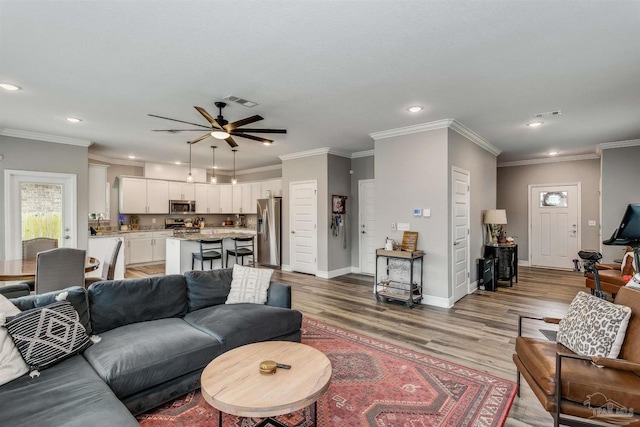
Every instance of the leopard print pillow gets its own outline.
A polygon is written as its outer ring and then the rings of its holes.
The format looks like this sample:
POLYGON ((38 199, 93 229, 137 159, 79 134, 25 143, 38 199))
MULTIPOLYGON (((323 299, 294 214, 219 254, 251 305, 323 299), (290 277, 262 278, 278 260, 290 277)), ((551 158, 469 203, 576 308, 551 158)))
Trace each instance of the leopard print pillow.
POLYGON ((557 337, 557 341, 579 355, 588 356, 596 356, 612 358, 617 358, 623 343, 629 319, 631 315, 631 310, 628 306, 617 305, 584 292, 579 292, 571 303, 567 315, 560 321, 557 337))

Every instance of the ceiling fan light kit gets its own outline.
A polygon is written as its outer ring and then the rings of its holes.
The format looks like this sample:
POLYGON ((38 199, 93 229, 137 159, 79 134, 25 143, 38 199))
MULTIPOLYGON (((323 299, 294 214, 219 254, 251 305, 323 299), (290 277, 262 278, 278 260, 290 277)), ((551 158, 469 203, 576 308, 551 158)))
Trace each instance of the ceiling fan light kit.
POLYGON ((238 146, 233 137, 239 137, 263 143, 265 145, 271 145, 274 141, 269 139, 248 134, 250 133, 262 133, 285 134, 288 132, 284 129, 242 128, 245 126, 258 121, 263 120, 263 117, 256 115, 230 123, 222 116, 222 109, 226 107, 227 103, 218 101, 214 103, 219 110, 219 115, 215 118, 211 116, 203 107, 193 106, 209 123, 209 126, 199 124, 150 114, 149 116, 197 126, 202 129, 169 129, 153 130, 163 132, 176 133, 180 132, 201 131, 208 128, 208 133, 197 138, 189 142, 193 144, 210 137, 226 141, 232 149, 238 146))

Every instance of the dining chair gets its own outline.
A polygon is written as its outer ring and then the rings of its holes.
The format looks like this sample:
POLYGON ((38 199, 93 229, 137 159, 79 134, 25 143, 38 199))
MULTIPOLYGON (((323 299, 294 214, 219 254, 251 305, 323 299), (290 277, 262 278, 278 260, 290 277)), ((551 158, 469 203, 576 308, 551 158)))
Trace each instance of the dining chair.
POLYGON ((24 259, 35 258, 38 252, 53 249, 58 247, 58 239, 40 237, 36 238, 22 241, 22 258, 24 259))
POLYGON ((102 264, 102 271, 100 277, 85 277, 85 288, 87 288, 92 284, 99 281, 109 280, 113 280, 114 278, 117 260, 122 244, 122 240, 117 239, 112 252, 111 256, 109 260, 105 259, 102 264))
POLYGON ((241 260, 241 265, 244 265, 244 258, 248 256, 252 256, 252 264, 255 268, 255 256, 253 256, 255 250, 253 237, 233 237, 234 249, 228 249, 226 252, 226 265, 229 266, 229 255, 235 256, 235 262, 236 264, 239 256, 241 260))
POLYGON ((85 267, 86 251, 81 249, 65 248, 57 248, 46 251, 40 252, 36 256, 35 287, 35 293, 40 294, 63 289, 72 286, 84 286, 85 281, 85 267))
POLYGON ((223 248, 222 243, 224 239, 202 239, 198 240, 200 247, 199 252, 192 252, 192 270, 194 269, 194 265, 196 260, 200 261, 201 265, 201 270, 204 270, 204 261, 210 261, 210 269, 213 269, 213 260, 220 259, 221 263, 221 268, 224 268, 224 263, 222 258, 223 248))

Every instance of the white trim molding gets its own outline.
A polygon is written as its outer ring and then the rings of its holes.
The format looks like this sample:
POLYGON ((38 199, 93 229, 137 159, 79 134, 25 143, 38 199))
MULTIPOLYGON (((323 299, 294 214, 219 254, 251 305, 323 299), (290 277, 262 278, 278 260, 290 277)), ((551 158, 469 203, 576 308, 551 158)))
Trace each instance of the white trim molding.
POLYGON ((570 156, 566 156, 543 158, 525 160, 506 162, 498 163, 496 167, 504 167, 521 166, 539 164, 554 163, 571 161, 594 160, 601 158, 598 154, 588 153, 590 154, 583 154, 570 156))
POLYGON ((32 132, 13 129, 5 128, 0 131, 0 135, 40 141, 50 142, 71 145, 84 147, 88 147, 94 143, 89 140, 45 134, 32 132))
POLYGON ((115 164, 119 165, 140 167, 144 168, 145 162, 138 161, 126 159, 116 159, 89 152, 88 155, 88 160, 95 160, 111 164, 115 164))
POLYGON ((330 148, 326 147, 322 148, 316 149, 295 153, 287 154, 279 156, 279 158, 283 161, 291 160, 308 157, 327 154, 329 153, 330 148))
POLYGON ((365 157, 375 156, 375 150, 365 150, 367 151, 354 152, 351 156, 352 159, 356 158, 360 158, 365 157))
POLYGON ((606 149, 621 148, 635 146, 640 145, 640 139, 635 139, 633 140, 629 140, 612 142, 602 143, 599 146, 600 149, 606 149))
MULTIPOLYGON (((280 164, 275 164, 277 165, 272 165, 260 167, 238 171, 236 171, 236 175, 243 175, 268 171, 277 170, 282 170, 282 165, 280 164)), ((271 178, 274 179, 278 179, 276 178, 271 178)))
POLYGON ((454 119, 445 119, 436 121, 415 125, 371 133, 369 135, 372 139, 377 140, 411 134, 440 129, 449 128, 497 157, 502 151, 470 129, 454 119))
POLYGON ((453 307, 453 297, 449 298, 438 297, 434 296, 427 295, 423 295, 423 298, 421 304, 425 305, 429 305, 438 307, 449 308, 453 307))

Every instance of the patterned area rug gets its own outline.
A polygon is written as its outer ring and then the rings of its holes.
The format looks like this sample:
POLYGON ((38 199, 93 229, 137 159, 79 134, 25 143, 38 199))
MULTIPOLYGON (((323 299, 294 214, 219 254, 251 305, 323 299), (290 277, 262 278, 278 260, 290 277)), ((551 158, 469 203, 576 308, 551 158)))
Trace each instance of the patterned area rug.
MULTIPOLYGON (((380 427, 485 426, 503 426, 515 395, 515 383, 376 339, 305 317, 303 321, 303 342, 325 353, 332 363, 333 372, 330 389, 318 402, 318 427, 351 427, 374 426, 380 427)), ((153 427, 170 426, 218 426, 218 412, 205 402, 198 390, 137 417, 141 425, 153 427)), ((309 408, 276 419, 292 427, 307 427, 314 424, 309 408)), ((224 427, 251 427, 260 420, 224 416, 224 427)))

